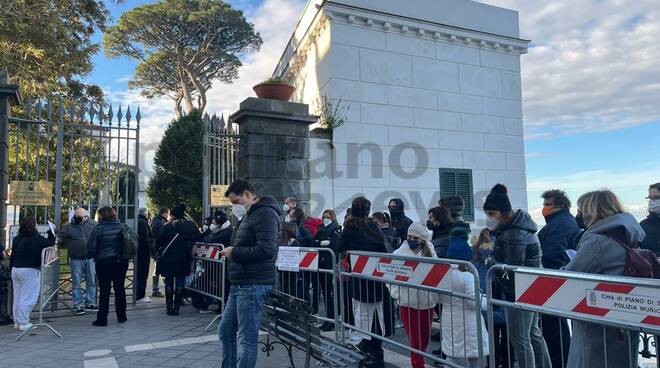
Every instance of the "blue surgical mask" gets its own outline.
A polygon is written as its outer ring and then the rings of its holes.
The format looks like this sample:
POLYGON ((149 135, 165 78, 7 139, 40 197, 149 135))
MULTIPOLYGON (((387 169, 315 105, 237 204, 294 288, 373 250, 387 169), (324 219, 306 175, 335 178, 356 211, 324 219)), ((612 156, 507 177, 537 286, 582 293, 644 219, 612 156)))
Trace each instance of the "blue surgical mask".
POLYGON ((418 248, 420 244, 420 242, 416 240, 407 240, 407 243, 410 249, 414 251, 414 250, 418 248))

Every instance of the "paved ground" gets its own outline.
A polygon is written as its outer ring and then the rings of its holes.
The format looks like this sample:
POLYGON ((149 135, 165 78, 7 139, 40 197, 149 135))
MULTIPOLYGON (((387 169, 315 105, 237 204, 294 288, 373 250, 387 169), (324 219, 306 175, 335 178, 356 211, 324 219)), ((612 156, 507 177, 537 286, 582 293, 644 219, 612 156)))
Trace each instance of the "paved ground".
MULTIPOLYGON (((215 314, 200 314, 190 306, 183 307, 181 316, 173 317, 165 315, 164 307, 153 305, 157 308, 142 308, 129 311, 128 316, 129 320, 124 324, 118 324, 112 315, 109 319, 109 325, 104 328, 92 326, 94 315, 57 317, 47 321, 64 336, 60 339, 45 328, 37 329, 20 341, 14 341, 19 334, 9 326, 0 326, 0 367, 33 368, 56 367, 77 368, 176 367, 200 367, 209 368, 218 367, 219 355, 219 347, 214 329, 204 333, 203 328, 214 318, 215 314)), ((277 347, 270 357, 266 357, 265 353, 259 352, 257 367, 281 368, 288 367, 286 353, 281 347, 277 347)), ((388 367, 403 367, 410 365, 407 357, 391 352, 387 352, 388 367)), ((303 354, 299 352, 295 354, 296 365, 303 366, 303 354)))

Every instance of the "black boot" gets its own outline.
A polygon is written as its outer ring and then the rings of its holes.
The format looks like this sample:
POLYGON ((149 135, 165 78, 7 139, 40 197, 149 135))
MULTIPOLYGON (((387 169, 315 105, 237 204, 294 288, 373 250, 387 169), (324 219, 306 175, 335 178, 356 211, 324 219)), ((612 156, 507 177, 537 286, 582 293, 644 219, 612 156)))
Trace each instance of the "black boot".
POLYGON ((173 315, 174 295, 173 291, 171 287, 165 286, 165 296, 167 312, 168 315, 173 315))
POLYGON ((180 307, 182 303, 184 293, 184 289, 182 288, 176 288, 174 301, 173 310, 173 315, 177 316, 179 313, 180 307))

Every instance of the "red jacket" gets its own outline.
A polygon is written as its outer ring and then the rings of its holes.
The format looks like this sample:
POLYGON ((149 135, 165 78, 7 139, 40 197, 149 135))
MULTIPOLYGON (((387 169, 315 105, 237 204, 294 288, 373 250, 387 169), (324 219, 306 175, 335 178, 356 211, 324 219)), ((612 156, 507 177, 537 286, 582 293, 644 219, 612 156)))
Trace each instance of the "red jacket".
POLYGON ((322 224, 323 223, 322 219, 318 218, 309 217, 303 222, 303 227, 310 231, 311 235, 315 236, 319 228, 322 224))

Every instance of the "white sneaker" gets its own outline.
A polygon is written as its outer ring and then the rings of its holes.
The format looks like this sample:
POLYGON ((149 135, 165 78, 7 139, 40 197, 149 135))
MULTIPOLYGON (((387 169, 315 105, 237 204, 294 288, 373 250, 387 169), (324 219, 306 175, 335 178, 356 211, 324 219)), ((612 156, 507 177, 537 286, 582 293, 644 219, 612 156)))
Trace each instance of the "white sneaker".
POLYGON ((19 331, 25 331, 30 329, 33 325, 30 323, 27 324, 23 326, 19 326, 19 331))
POLYGON ((136 301, 137 304, 148 304, 152 302, 152 301, 149 297, 145 297, 141 299, 136 301))
POLYGON ((15 330, 19 330, 19 324, 16 322, 14 322, 14 328, 15 330))

